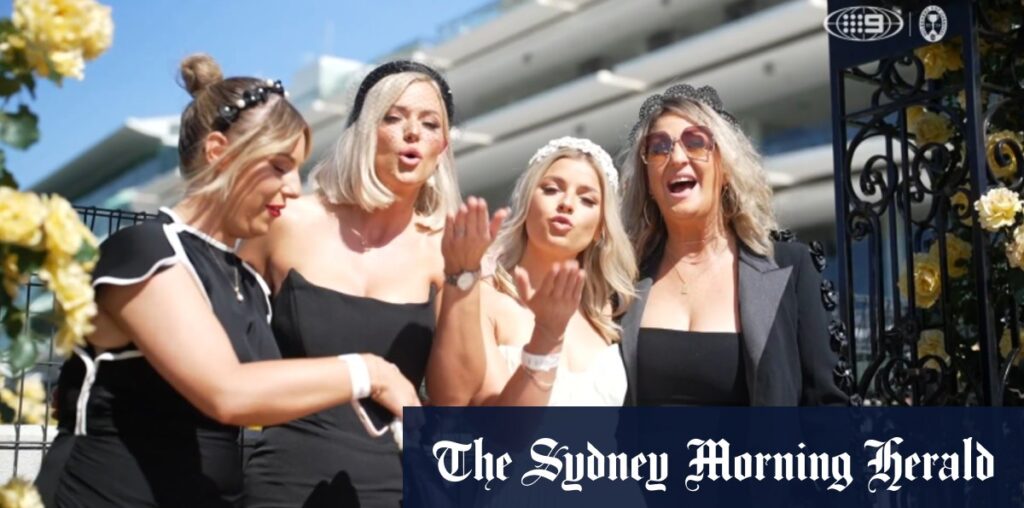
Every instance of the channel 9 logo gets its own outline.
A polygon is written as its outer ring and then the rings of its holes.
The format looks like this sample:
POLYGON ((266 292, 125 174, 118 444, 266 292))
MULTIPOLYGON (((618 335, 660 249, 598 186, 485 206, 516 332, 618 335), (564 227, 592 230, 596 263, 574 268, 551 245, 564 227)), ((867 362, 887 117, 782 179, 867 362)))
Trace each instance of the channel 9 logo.
POLYGON ((903 18, 899 13, 885 8, 869 6, 856 6, 840 9, 828 15, 823 25, 830 35, 844 40, 858 42, 866 42, 877 41, 889 38, 901 32, 904 26, 903 18))

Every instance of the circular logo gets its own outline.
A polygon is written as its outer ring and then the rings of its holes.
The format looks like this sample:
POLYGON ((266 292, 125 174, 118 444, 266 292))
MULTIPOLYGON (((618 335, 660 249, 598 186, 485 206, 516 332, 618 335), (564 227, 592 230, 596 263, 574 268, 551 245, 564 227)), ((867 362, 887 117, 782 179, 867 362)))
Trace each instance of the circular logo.
POLYGON ((934 5, 930 5, 921 12, 919 20, 919 30, 923 38, 930 43, 934 43, 940 41, 946 33, 948 24, 946 14, 942 8, 934 5))

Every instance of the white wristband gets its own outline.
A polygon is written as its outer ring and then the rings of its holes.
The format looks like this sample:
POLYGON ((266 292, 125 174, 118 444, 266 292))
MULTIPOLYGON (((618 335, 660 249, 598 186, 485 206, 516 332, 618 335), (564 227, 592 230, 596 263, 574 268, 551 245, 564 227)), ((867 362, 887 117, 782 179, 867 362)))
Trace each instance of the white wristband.
POLYGON ((359 400, 370 396, 372 388, 368 369, 364 360, 360 354, 344 354, 337 357, 346 363, 348 367, 350 381, 353 400, 359 400))
POLYGON ((521 363, 524 368, 534 371, 546 372, 557 368, 560 362, 560 353, 556 353, 547 355, 537 355, 529 353, 524 349, 521 356, 521 363))

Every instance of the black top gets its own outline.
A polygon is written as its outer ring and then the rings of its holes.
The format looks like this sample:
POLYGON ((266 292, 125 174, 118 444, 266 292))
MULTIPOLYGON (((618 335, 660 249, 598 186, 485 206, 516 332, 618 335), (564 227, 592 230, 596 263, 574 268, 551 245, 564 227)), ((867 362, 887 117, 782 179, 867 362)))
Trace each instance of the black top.
MULTIPOLYGON (((837 372, 843 371, 830 341, 829 315, 824 306, 830 299, 819 273, 822 264, 814 259, 806 244, 775 242, 773 257, 758 255, 744 245, 740 245, 738 273, 738 296, 743 365, 751 406, 846 405, 849 399, 837 383, 837 372)), ((628 383, 625 405, 638 404, 639 338, 640 325, 662 253, 658 250, 642 264, 640 277, 637 283, 637 296, 620 321, 623 329, 621 347, 628 383)))
MULTIPOLYGON (((359 422, 351 405, 345 404, 278 426, 265 428, 261 439, 246 468, 246 507, 320 506, 339 507, 358 507, 399 506, 402 495, 402 475, 400 453, 390 432, 378 438, 371 437, 359 422)), ((346 294, 310 283, 298 271, 290 270, 273 300, 274 312, 273 327, 283 355, 287 357, 320 357, 351 353, 374 353, 395 364, 414 386, 419 386, 424 377, 435 327, 434 291, 425 303, 394 303, 346 294)), ((377 422, 391 421, 390 413, 371 401, 363 400, 366 409, 378 415, 377 422)))
POLYGON ((744 406, 750 404, 744 373, 741 337, 736 333, 709 333, 653 328, 641 328, 639 332, 638 357, 638 403, 642 406, 744 406))
MULTIPOLYGON (((122 348, 97 354, 92 347, 78 348, 62 368, 57 391, 58 423, 67 451, 62 459, 47 454, 42 467, 40 484, 55 491, 42 493, 60 506, 238 506, 243 487, 237 427, 220 424, 199 411, 160 376, 133 344, 122 348)), ((100 259, 93 274, 93 285, 100 294, 107 285, 126 286, 137 284, 178 263, 194 277, 205 299, 224 328, 241 362, 280 358, 269 323, 271 316, 269 293, 263 280, 226 246, 178 220, 171 210, 163 209, 157 219, 117 231, 100 245, 100 259), (235 270, 243 300, 237 299, 235 270)), ((189 316, 176 316, 187 321, 189 316)))

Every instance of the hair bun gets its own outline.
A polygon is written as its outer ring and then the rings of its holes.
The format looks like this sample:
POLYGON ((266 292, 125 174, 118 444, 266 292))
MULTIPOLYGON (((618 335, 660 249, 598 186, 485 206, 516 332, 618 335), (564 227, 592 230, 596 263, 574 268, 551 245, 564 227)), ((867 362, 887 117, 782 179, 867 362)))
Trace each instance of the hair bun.
POLYGON ((181 61, 180 68, 182 84, 192 97, 196 97, 201 91, 214 84, 223 80, 223 76, 220 67, 212 57, 206 54, 192 54, 181 61))

